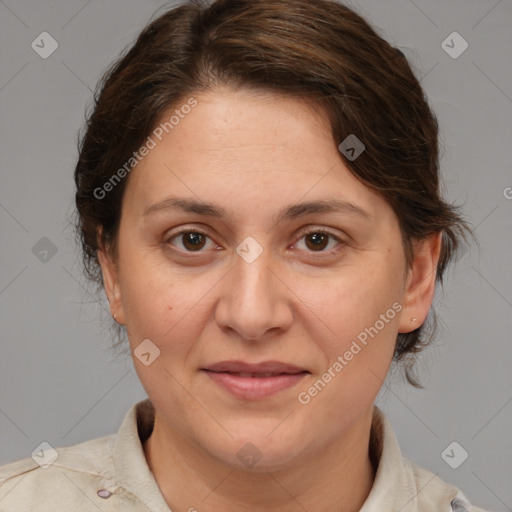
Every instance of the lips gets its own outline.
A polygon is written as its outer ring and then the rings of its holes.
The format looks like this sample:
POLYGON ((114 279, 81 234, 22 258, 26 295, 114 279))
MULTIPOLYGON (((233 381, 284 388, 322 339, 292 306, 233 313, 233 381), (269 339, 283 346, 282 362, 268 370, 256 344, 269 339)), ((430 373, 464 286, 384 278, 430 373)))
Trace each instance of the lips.
POLYGON ((262 399, 294 386, 310 372, 297 366, 277 361, 268 361, 256 364, 252 364, 241 361, 223 361, 201 369, 208 377, 225 391, 240 399, 249 400, 262 399))
POLYGON ((220 373, 224 373, 237 374, 246 377, 269 377, 282 374, 296 374, 308 371, 303 368, 278 361, 269 361, 253 364, 242 361, 223 361, 204 368, 205 370, 220 373))

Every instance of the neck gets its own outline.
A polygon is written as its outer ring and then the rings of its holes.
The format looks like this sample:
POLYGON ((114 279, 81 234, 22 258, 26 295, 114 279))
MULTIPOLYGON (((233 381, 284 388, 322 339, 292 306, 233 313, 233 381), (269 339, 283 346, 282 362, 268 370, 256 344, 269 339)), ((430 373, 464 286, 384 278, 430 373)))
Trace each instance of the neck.
POLYGON ((185 438, 169 428, 156 412, 153 432, 144 445, 146 458, 165 500, 172 510, 206 512, 220 510, 227 512, 246 510, 257 512, 294 512, 300 509, 324 512, 335 510, 346 512, 359 511, 371 490, 375 475, 375 470, 370 460, 368 447, 373 409, 370 409, 340 438, 329 444, 319 453, 305 455, 291 466, 275 471, 241 471, 215 458, 194 446, 185 438))

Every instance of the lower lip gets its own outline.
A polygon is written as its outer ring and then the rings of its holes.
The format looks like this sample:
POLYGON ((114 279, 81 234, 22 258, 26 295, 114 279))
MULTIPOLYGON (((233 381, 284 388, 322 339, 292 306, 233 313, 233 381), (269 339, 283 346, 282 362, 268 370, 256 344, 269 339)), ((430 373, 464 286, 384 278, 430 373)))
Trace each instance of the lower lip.
POLYGON ((303 372, 295 374, 284 374, 268 377, 243 377, 229 373, 215 372, 203 370, 213 381, 239 398, 246 399, 258 399, 268 397, 278 392, 296 385, 308 372, 303 372))

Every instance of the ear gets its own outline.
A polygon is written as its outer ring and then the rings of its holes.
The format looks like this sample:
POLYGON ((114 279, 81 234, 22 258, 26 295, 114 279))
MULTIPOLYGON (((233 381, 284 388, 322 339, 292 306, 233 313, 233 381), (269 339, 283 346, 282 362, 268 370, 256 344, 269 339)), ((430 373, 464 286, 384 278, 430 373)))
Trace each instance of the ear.
POLYGON ((116 317, 115 320, 120 324, 125 324, 125 317, 121 297, 121 292, 119 283, 117 266, 110 253, 101 241, 101 226, 98 230, 97 240, 98 238, 98 249, 97 254, 102 273, 104 287, 109 303, 111 314, 116 317))
POLYGON ((442 232, 438 232, 413 243, 413 261, 406 280, 402 302, 403 308, 400 319, 398 329, 400 333, 405 333, 413 331, 422 325, 426 318, 434 297, 438 261, 440 256, 442 244, 442 232))

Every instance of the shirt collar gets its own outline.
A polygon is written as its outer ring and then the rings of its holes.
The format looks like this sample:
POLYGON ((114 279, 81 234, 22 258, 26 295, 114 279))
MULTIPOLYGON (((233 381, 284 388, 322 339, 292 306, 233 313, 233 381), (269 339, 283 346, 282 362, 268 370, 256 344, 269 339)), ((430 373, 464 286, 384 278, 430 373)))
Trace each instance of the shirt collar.
POLYGON ((418 490, 407 459, 403 457, 396 437, 389 421, 383 412, 378 406, 374 406, 370 437, 370 458, 378 464, 374 482, 371 491, 359 512, 375 512, 383 510, 399 510, 403 512, 416 512, 418 508, 417 496, 418 490))
POLYGON ((150 400, 146 399, 135 404, 129 409, 118 432, 113 450, 113 455, 117 481, 128 491, 135 495, 140 501, 148 506, 150 510, 157 510, 163 512, 171 512, 147 463, 142 443, 148 438, 152 431, 154 422, 155 410, 150 400))
MULTIPOLYGON (((375 479, 370 493, 359 512, 375 512, 385 510, 399 510, 403 512, 417 512, 418 507, 417 500, 418 490, 407 460, 403 458, 397 440, 390 423, 380 408, 374 406, 371 429, 369 450, 372 461, 377 468, 375 479)), ((171 512, 162 495, 145 457, 143 443, 151 434, 154 422, 155 411, 151 401, 147 399, 133 405, 127 413, 120 428, 114 444, 113 453, 117 480, 125 489, 133 494, 152 509, 164 512, 171 512)))

